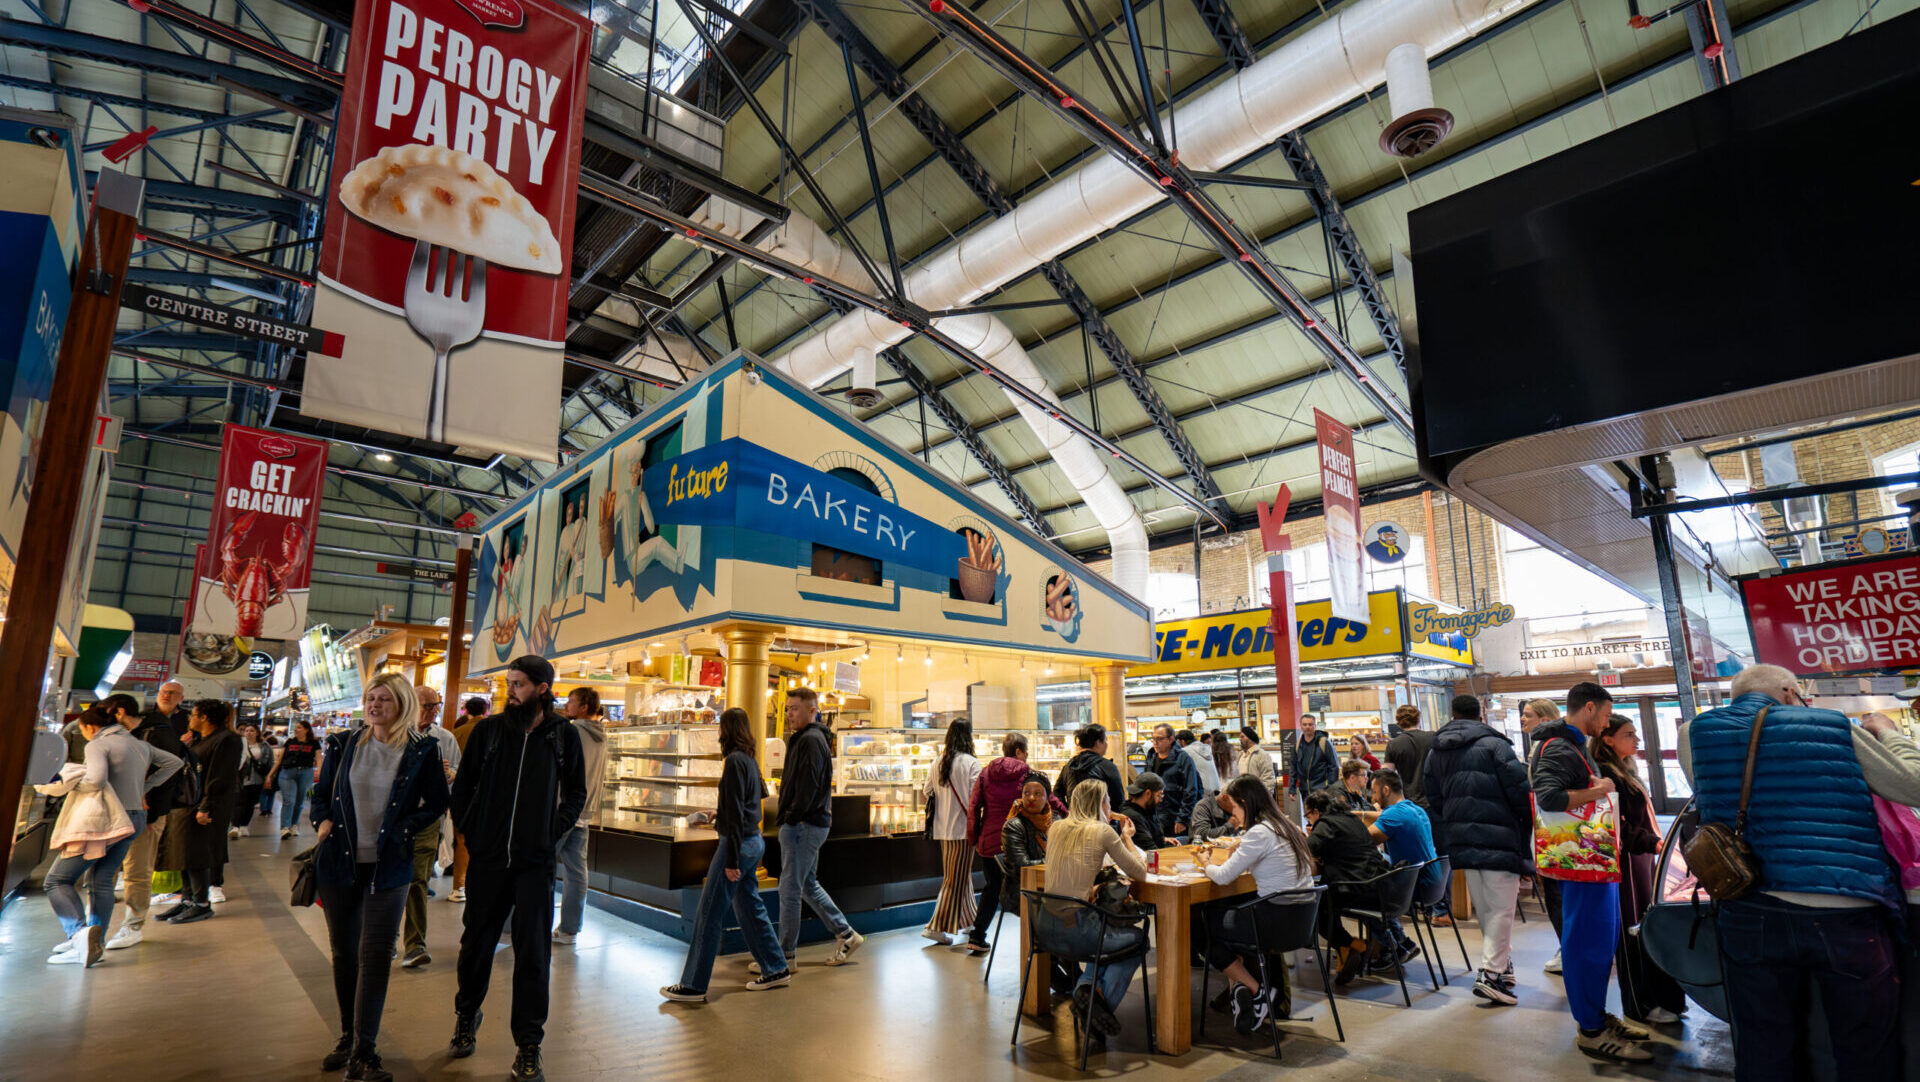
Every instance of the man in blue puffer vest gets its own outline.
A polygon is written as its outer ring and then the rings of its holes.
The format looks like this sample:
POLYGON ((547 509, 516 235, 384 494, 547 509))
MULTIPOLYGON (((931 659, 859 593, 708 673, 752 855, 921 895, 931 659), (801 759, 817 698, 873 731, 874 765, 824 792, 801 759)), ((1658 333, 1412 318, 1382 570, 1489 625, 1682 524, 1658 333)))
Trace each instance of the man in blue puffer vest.
POLYGON ((1760 878, 1759 891, 1721 906, 1718 924, 1734 1038, 1737 1077, 1743 1082, 1786 1080, 1797 1075, 1810 980, 1820 987, 1838 1078, 1887 1079, 1898 1077, 1902 1053, 1896 1031, 1900 997, 1892 927, 1902 899, 1876 821, 1873 794, 1901 804, 1920 804, 1920 750, 1882 715, 1868 713, 1857 727, 1838 711, 1810 707, 1791 672, 1778 666, 1759 664, 1734 676, 1731 703, 1699 715, 1681 737, 1682 765, 1692 780, 1702 823, 1735 822, 1749 737, 1756 718, 1766 708, 1745 835, 1756 855, 1760 878))

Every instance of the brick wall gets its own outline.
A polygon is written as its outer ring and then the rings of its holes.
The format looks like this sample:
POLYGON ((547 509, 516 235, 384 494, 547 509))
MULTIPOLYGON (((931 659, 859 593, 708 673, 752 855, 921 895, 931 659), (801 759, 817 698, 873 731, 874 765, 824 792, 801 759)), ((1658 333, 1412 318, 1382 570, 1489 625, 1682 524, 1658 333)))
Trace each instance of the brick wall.
MULTIPOLYGON (((1911 418, 1865 428, 1811 437, 1793 445, 1801 484, 1815 484, 1861 479, 1875 474, 1875 460, 1920 442, 1920 419, 1911 418)), ((1899 488, 1832 494, 1821 498, 1826 523, 1849 523, 1861 518, 1872 519, 1901 512, 1892 500, 1899 488)), ((1713 461, 1717 473, 1730 480, 1742 481, 1754 488, 1776 486, 1782 479, 1766 479, 1759 449, 1717 457, 1713 461)), ((1769 504, 1755 507, 1764 528, 1770 532, 1788 528, 1775 505, 1769 504)), ((1838 541, 1862 527, 1842 524, 1822 531, 1822 540, 1838 541)), ((1889 529, 1905 525, 1904 521, 1891 521, 1876 524, 1889 529)))
MULTIPOLYGON (((1430 569, 1425 579, 1409 581, 1410 593, 1471 608, 1475 587, 1481 598, 1504 601, 1497 524, 1487 516, 1446 494, 1433 493, 1430 500, 1433 536, 1425 544, 1430 569)), ((1202 540, 1199 562, 1200 600, 1202 613, 1252 608, 1259 603, 1258 588, 1266 578, 1264 553, 1257 529, 1225 536, 1211 535, 1202 540)), ((1429 499, 1424 495, 1362 507, 1364 529, 1382 521, 1395 521, 1416 537, 1428 533, 1429 499)), ((1195 575, 1194 546, 1190 543, 1157 548, 1148 555, 1150 572, 1195 575)), ((1325 541, 1323 516, 1289 520, 1286 529, 1297 550, 1325 541)), ((1110 572, 1110 559, 1091 560, 1087 566, 1103 576, 1110 572)))

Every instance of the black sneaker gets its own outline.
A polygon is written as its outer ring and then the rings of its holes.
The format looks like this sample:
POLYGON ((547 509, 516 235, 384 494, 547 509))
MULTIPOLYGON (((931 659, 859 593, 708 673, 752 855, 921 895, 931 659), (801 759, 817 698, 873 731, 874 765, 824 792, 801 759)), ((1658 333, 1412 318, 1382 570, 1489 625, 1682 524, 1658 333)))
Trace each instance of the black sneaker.
POLYGON ((1230 1013, 1232 1009, 1233 993, 1235 985, 1231 984, 1209 1003, 1209 1009, 1219 1013, 1230 1013))
POLYGON ((974 940, 970 938, 964 945, 964 950, 970 954, 977 956, 989 953, 991 949, 990 943, 984 940, 974 940))
POLYGON ((544 1082, 545 1078, 541 1063, 540 1046, 536 1044, 520 1046, 509 1077, 514 1082, 544 1082))
POLYGON ((320 1069, 324 1072, 328 1072, 340 1070, 348 1064, 353 1046, 353 1039, 351 1034, 343 1033, 330 1053, 325 1056, 321 1062, 320 1069))
POLYGON ((1110 1005, 1105 1001, 1103 996, 1094 990, 1091 996, 1091 1027, 1095 1033, 1109 1036, 1117 1034, 1120 1030, 1120 1024, 1110 1005))
POLYGON ((791 983, 793 976, 792 968, 791 967, 772 974, 762 974, 745 984, 745 989, 749 991, 760 991, 783 987, 791 983))
POLYGON ((1291 1000, 1290 991, 1275 983, 1258 994, 1264 1006, 1263 1015, 1267 1021, 1288 1020, 1291 1016, 1291 1000))
POLYGON ((1253 1033, 1258 1026, 1257 1009, 1258 1005, 1254 993, 1243 985, 1235 984, 1231 990, 1231 999, 1233 1015, 1233 1024, 1236 1031, 1244 1035, 1253 1033))
POLYGON ((183 901, 153 918, 162 922, 170 922, 183 915, 193 908, 191 903, 183 901))
POLYGON ((1517 997, 1510 979, 1504 976, 1496 976, 1481 970, 1472 989, 1472 995, 1499 1005, 1512 1006, 1517 1005, 1517 997))
POLYGON ((186 913, 172 919, 171 923, 178 925, 201 921, 212 918, 214 914, 212 906, 193 905, 186 913))
POLYGON ((1397 956, 1398 962, 1402 965, 1417 958, 1421 953, 1421 949, 1418 944, 1410 940, 1404 940, 1401 944, 1397 956))
POLYGON ((475 1050, 477 1042, 477 1030, 484 1013, 477 1010, 470 1016, 456 1012, 456 1027, 448 1049, 448 1057, 456 1059, 471 1056, 475 1050))
POLYGON ((429 964, 432 960, 429 954, 424 947, 415 947, 408 951, 402 963, 402 968, 415 968, 429 964))
POLYGON ((390 1071, 385 1070, 378 1055, 372 1052, 367 1052, 355 1056, 348 1066, 344 1077, 347 1082, 391 1082, 393 1075, 390 1071))

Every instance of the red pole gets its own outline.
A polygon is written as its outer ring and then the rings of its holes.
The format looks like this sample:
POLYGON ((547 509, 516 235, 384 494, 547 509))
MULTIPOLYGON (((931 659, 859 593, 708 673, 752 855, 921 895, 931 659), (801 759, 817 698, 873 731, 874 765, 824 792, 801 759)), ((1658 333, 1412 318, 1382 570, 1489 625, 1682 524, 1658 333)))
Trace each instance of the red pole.
POLYGON ((1291 538, 1280 532, 1290 504, 1290 486, 1281 485, 1273 502, 1256 504, 1263 547, 1267 553, 1276 679, 1277 719, 1286 753, 1281 764, 1283 790, 1291 771, 1294 743, 1286 735, 1296 731, 1300 700, 1300 683, 1297 629, 1290 562, 1291 538))

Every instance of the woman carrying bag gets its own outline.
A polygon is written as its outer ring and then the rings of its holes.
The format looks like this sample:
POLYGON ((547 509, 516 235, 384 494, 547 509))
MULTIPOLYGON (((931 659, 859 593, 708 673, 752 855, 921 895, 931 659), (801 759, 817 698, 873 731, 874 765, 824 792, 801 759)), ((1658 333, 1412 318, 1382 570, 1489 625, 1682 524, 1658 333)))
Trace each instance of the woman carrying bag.
MULTIPOLYGON (((949 724, 943 754, 929 772, 924 791, 933 808, 928 823, 928 836, 941 844, 943 880, 938 902, 922 937, 944 945, 949 943, 948 937, 969 931, 975 919, 972 873, 974 847, 969 841, 970 802, 967 795, 972 793, 982 767, 973 754, 971 722, 961 719, 949 724)), ((984 953, 988 948, 984 942, 967 941, 966 946, 972 953, 984 953)))
POLYGON ((243 742, 240 771, 240 792, 228 838, 250 837, 250 824, 259 806, 266 779, 272 770, 274 759, 274 748, 261 738, 259 726, 250 722, 240 728, 243 742))
POLYGON ((312 788, 312 815, 318 838, 314 858, 315 886, 327 921, 341 1030, 336 1046, 320 1063, 325 1072, 346 1067, 350 1082, 389 1082, 377 1052, 377 1041, 393 955, 412 879, 414 836, 437 821, 448 807, 449 794, 437 740, 417 730, 419 707, 413 686, 397 673, 382 673, 368 685, 363 701, 366 726, 329 736, 320 774, 312 788))

